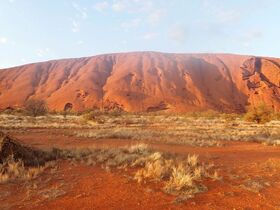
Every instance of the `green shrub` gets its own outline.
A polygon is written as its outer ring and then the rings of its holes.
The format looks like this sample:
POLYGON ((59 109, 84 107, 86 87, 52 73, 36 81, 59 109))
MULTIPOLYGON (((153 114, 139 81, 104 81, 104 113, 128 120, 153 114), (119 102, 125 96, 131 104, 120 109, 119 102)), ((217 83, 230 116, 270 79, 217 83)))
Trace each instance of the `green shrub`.
POLYGON ((273 120, 274 111, 264 103, 262 103, 256 106, 253 106, 249 107, 247 112, 244 116, 244 119, 247 121, 259 123, 265 123, 270 121, 273 120))

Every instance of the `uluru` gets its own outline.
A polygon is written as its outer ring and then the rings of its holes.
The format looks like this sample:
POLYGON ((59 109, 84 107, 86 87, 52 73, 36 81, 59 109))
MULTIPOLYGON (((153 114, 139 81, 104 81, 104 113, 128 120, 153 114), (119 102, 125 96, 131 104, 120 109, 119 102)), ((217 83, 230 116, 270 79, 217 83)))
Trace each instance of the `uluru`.
POLYGON ((75 59, 69 59, 55 60, 31 64, 0 70, 0 108, 4 109, 8 107, 22 107, 25 101, 33 98, 45 100, 51 110, 63 110, 67 104, 72 106, 74 111, 81 111, 95 108, 118 109, 131 112, 167 110, 173 112, 214 110, 225 112, 244 112, 247 106, 264 102, 275 110, 280 110, 280 59, 273 58, 227 54, 177 54, 153 52, 131 52, 100 55, 75 59))

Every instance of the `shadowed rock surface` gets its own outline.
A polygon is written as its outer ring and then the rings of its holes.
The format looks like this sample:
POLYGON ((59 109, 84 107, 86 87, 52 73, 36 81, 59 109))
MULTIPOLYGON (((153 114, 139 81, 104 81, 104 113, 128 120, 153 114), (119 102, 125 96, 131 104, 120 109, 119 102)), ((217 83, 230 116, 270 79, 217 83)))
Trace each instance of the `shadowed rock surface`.
POLYGON ((21 159, 24 163, 25 166, 33 166, 44 165, 45 162, 50 160, 54 160, 56 158, 54 152, 53 154, 30 147, 15 139, 1 132, 0 133, 0 163, 3 163, 5 159, 10 158, 8 157, 13 156, 15 160, 17 160, 21 159))
POLYGON ((80 111, 93 108, 115 109, 129 111, 154 111, 163 110, 175 112, 198 111, 211 109, 226 112, 244 112, 246 106, 264 102, 276 110, 280 110, 280 59, 260 57, 223 54, 174 54, 151 52, 137 52, 133 53, 123 53, 103 55, 85 58, 57 60, 20 66, 8 69, 0 70, 0 108, 4 109, 8 107, 22 107, 25 101, 31 98, 45 99, 51 110, 63 110, 70 104, 72 110, 80 111))

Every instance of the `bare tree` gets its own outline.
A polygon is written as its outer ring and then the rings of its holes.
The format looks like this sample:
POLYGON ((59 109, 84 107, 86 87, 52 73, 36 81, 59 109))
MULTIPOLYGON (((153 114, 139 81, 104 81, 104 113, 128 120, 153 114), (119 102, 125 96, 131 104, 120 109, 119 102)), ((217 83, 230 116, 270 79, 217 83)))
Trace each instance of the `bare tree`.
POLYGON ((47 113, 48 109, 47 105, 45 101, 40 99, 30 99, 26 101, 24 105, 25 109, 29 115, 36 117, 36 116, 45 115, 47 113))

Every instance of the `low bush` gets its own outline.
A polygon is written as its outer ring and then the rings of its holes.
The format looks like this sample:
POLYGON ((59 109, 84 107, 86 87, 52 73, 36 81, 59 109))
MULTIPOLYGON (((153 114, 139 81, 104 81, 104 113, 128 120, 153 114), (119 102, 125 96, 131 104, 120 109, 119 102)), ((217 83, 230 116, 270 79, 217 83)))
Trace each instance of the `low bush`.
POLYGON ((44 168, 43 166, 37 167, 25 167, 24 162, 21 160, 15 160, 13 156, 9 156, 1 165, 0 163, 0 183, 6 182, 17 179, 24 180, 29 180, 34 178, 45 169, 44 168))
POLYGON ((124 169, 131 168, 134 174, 134 178, 138 183, 147 182, 163 182, 163 191, 169 194, 180 196, 184 196, 187 198, 191 197, 196 193, 206 190, 207 188, 201 184, 204 178, 218 179, 218 175, 211 165, 206 165, 200 162, 197 155, 190 155, 178 158, 177 156, 152 150, 145 144, 138 144, 127 147, 111 148, 97 148, 73 149, 61 151, 61 156, 70 160, 79 161, 88 165, 100 164, 107 171, 111 171, 111 168, 124 169))
POLYGON ((256 106, 252 106, 248 108, 248 110, 244 116, 244 119, 247 121, 259 123, 265 123, 270 121, 274 118, 273 117, 274 112, 273 112, 272 108, 269 107, 264 104, 266 103, 262 103, 256 106))
POLYGON ((26 101, 24 105, 26 111, 28 115, 30 115, 34 117, 41 116, 47 114, 48 110, 48 109, 47 105, 45 101, 40 99, 30 99, 26 101))

